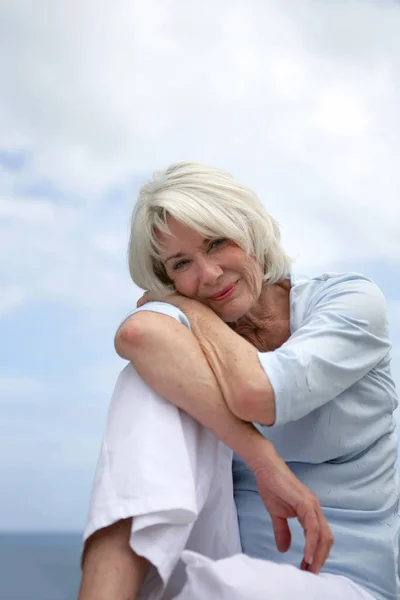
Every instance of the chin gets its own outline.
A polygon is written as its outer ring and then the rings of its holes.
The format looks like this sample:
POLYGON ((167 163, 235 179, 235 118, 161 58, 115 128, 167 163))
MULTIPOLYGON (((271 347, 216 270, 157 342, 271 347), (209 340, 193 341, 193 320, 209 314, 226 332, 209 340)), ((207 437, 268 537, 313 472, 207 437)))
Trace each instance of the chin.
POLYGON ((229 323, 235 322, 241 318, 250 310, 251 306, 245 305, 241 303, 232 302, 232 307, 228 304, 220 309, 217 313, 224 322, 229 323))

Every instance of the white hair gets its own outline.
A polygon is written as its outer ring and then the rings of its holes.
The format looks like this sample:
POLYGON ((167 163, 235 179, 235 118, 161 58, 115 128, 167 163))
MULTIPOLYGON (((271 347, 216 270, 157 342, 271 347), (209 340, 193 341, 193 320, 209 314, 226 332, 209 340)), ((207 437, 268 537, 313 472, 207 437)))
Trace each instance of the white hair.
POLYGON ((181 162, 172 165, 164 171, 155 172, 151 181, 142 186, 132 216, 128 254, 130 274, 134 282, 143 289, 160 293, 167 293, 174 289, 164 267, 161 257, 161 246, 157 236, 157 230, 170 233, 166 220, 169 215, 206 237, 225 237, 235 242, 250 255, 254 255, 263 269, 264 281, 272 284, 287 277, 290 270, 291 260, 283 250, 280 240, 280 231, 277 223, 268 213, 252 190, 238 183, 229 173, 195 162, 181 162))

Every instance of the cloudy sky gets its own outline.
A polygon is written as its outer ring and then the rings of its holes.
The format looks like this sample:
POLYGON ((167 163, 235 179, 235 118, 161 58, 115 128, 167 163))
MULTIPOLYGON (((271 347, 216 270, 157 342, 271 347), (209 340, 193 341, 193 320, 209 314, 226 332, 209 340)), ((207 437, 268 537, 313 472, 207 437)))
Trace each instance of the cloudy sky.
POLYGON ((139 187, 154 171, 178 160, 195 159, 227 169, 258 192, 267 209, 280 221, 286 248, 296 259, 296 270, 314 275, 324 271, 360 271, 376 280, 387 297, 393 344, 393 370, 400 386, 400 3, 391 0, 205 0, 201 3, 181 0, 35 0, 1 0, 0 15, 0 529, 81 529, 85 520, 92 478, 110 397, 117 374, 124 364, 113 352, 113 335, 118 325, 135 303, 140 291, 129 280, 126 261, 128 221, 139 187))

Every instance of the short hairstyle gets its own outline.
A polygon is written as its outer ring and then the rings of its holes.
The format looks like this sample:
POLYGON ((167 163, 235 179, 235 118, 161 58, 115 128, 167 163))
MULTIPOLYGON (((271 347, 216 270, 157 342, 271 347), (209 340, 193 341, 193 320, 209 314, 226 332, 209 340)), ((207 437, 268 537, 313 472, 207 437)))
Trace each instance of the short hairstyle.
POLYGON ((156 234, 157 230, 170 233, 166 222, 168 215, 195 230, 206 237, 225 237, 235 242, 250 255, 254 255, 263 269, 264 281, 272 284, 288 276, 292 262, 283 250, 280 240, 280 231, 277 223, 268 213, 252 190, 236 181, 230 174, 213 167, 194 162, 181 162, 172 165, 164 171, 155 172, 152 179, 141 187, 131 220, 131 228, 128 252, 129 270, 133 281, 141 288, 163 294, 172 292, 174 287, 166 272, 161 257, 161 245, 156 234))

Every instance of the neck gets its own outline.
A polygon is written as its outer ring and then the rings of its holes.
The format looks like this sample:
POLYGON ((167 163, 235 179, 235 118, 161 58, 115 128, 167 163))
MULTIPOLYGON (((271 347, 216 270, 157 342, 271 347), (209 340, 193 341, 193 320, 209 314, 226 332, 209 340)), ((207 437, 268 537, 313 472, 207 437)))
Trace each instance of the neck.
POLYGON ((273 285, 264 284, 258 301, 246 314, 237 321, 231 325, 233 330, 251 343, 260 351, 271 351, 281 346, 290 337, 290 293, 291 285, 289 280, 282 280, 273 285))

